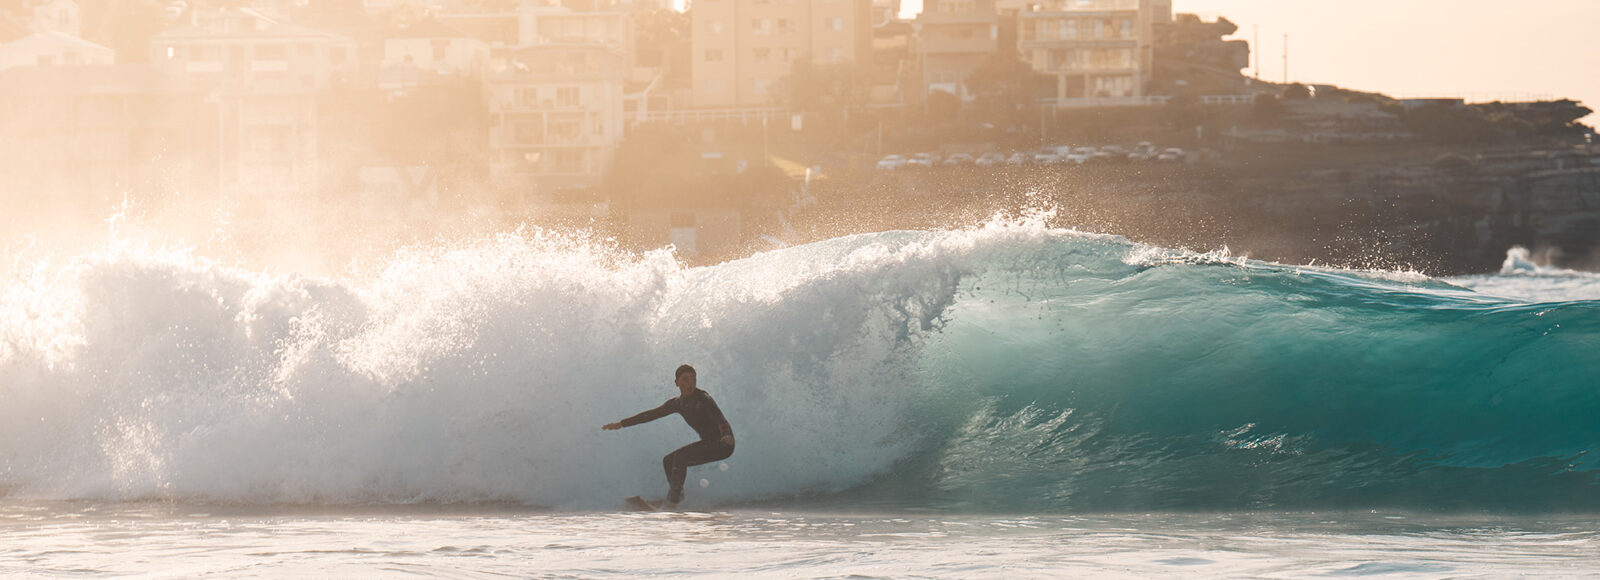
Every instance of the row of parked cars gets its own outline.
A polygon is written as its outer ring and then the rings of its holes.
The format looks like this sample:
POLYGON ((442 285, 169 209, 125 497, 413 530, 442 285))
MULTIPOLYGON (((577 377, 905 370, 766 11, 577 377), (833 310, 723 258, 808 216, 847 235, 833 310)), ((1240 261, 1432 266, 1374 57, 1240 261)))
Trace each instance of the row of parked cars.
POLYGON ((944 157, 931 153, 918 153, 910 156, 894 155, 885 156, 875 165, 878 170, 897 170, 911 168, 929 168, 937 166, 976 166, 980 167, 1037 165, 1072 164, 1080 165, 1131 162, 1154 162, 1175 163, 1183 161, 1187 154, 1180 148, 1158 148, 1147 142, 1142 142, 1130 148, 1120 146, 1082 147, 1060 146, 1032 152, 1017 152, 1007 155, 996 152, 988 152, 976 157, 965 153, 957 153, 944 157))

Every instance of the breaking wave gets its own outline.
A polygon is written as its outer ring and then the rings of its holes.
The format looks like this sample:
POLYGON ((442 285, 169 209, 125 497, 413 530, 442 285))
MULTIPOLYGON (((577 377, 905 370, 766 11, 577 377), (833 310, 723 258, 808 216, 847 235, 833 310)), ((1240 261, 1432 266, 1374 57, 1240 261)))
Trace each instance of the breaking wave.
POLYGON ((1600 301, 1501 298, 1416 274, 1287 266, 1145 246, 1114 237, 1047 228, 1037 220, 998 220, 974 229, 866 234, 785 249, 711 267, 685 268, 667 251, 631 255, 587 237, 532 231, 398 254, 373 276, 327 279, 244 270, 187 253, 119 242, 95 253, 20 263, 0 287, 0 486, 11 497, 340 503, 508 501, 567 509, 608 508, 627 495, 664 491, 658 457, 694 437, 675 417, 613 433, 598 427, 672 397, 671 369, 692 362, 736 428, 740 449, 722 468, 691 470, 691 500, 724 506, 792 502, 813 506, 883 505, 956 510, 1306 509, 1393 506, 1423 509, 1592 510, 1600 506, 1600 367, 1600 301))

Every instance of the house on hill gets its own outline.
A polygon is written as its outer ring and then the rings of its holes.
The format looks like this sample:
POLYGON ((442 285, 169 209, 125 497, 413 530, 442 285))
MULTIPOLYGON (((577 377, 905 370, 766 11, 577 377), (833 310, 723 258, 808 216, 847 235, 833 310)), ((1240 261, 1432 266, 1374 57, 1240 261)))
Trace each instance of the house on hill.
POLYGON ((403 25, 394 25, 385 30, 380 79, 380 87, 386 90, 394 90, 426 83, 439 78, 480 77, 486 73, 490 58, 490 44, 431 18, 403 25))
POLYGON ((114 50, 62 32, 48 31, 30 35, 0 45, 0 70, 21 66, 82 65, 111 65, 117 58, 114 50))

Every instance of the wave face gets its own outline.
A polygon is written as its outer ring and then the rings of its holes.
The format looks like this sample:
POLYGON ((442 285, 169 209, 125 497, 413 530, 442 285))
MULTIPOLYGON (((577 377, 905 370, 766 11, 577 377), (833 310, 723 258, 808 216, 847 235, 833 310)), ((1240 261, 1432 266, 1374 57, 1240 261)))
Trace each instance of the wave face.
POLYGON ((609 508, 622 496, 664 491, 658 457, 694 437, 676 416, 613 433, 598 428, 674 396, 671 369, 689 361, 736 427, 739 451, 721 466, 691 470, 691 499, 724 505, 794 502, 819 508, 858 505, 1001 512, 1396 507, 1422 509, 1595 510, 1600 504, 1600 383, 1600 301, 1543 302, 1493 297, 1421 275, 1293 267, 1167 250, 1020 221, 999 221, 971 230, 869 234, 781 250, 711 267, 683 268, 667 252, 627 255, 591 240, 535 231, 398 255, 374 275, 340 281, 246 271, 191 255, 121 244, 90 255, 22 262, 4 283, 0 314, 0 492, 25 498, 322 503, 507 501, 570 509, 609 508))

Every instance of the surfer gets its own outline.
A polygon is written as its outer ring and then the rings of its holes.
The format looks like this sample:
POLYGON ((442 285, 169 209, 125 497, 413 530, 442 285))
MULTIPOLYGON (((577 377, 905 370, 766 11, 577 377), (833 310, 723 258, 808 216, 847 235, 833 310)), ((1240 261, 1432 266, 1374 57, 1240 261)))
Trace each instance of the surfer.
POLYGON ((700 435, 700 440, 682 447, 663 457, 663 465, 669 485, 666 507, 672 508, 683 499, 683 487, 688 467, 725 459, 733 454, 735 441, 731 427, 709 394, 696 388, 697 380, 695 368, 685 363, 675 370, 675 383, 680 390, 680 395, 670 399, 660 406, 614 423, 603 425, 603 430, 615 430, 652 421, 676 412, 700 435))

